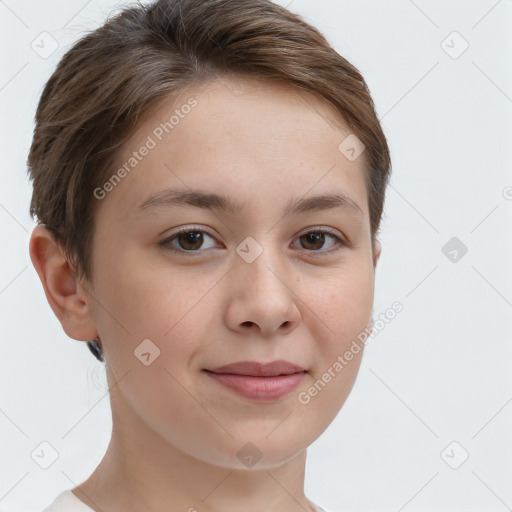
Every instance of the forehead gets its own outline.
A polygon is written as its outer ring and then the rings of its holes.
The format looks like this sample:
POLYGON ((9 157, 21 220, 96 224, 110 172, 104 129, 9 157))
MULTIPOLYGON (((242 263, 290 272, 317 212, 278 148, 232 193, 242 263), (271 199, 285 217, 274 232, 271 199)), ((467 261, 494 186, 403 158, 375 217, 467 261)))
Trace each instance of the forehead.
POLYGON ((340 143, 350 135, 350 129, 331 105, 309 93, 302 92, 285 83, 248 79, 223 79, 185 89, 177 98, 165 100, 148 112, 135 133, 124 145, 119 154, 114 171, 124 166, 126 178, 109 193, 109 202, 118 201, 123 215, 130 214, 148 195, 179 184, 184 188, 201 188, 235 197, 247 205, 258 195, 260 208, 262 196, 272 202, 289 200, 294 196, 331 191, 335 188, 353 198, 367 216, 364 154, 352 162, 339 150, 340 143))

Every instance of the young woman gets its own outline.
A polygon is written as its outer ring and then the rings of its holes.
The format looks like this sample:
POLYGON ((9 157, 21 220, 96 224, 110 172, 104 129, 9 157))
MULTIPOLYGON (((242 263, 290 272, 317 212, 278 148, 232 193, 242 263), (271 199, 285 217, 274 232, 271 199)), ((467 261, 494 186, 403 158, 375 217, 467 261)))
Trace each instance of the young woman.
POLYGON ((52 308, 69 338, 88 342, 92 352, 106 364, 114 431, 102 462, 85 482, 62 493, 46 511, 149 512, 171 511, 268 512, 323 511, 304 495, 306 451, 338 414, 354 384, 363 353, 365 334, 371 330, 375 269, 381 251, 377 238, 390 166, 389 152, 367 86, 359 72, 331 48, 322 35, 299 17, 267 0, 160 0, 153 5, 128 8, 76 43, 64 56, 46 86, 39 103, 29 165, 34 190, 30 210, 39 223, 31 235, 30 254, 52 308))

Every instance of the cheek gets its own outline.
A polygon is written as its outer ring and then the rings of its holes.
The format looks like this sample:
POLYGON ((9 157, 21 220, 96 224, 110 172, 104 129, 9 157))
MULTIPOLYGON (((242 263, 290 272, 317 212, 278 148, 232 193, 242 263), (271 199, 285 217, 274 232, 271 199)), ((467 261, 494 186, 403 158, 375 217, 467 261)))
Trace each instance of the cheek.
POLYGON ((302 291, 302 295, 308 298, 306 302, 312 310, 311 320, 317 342, 322 346, 323 351, 332 355, 333 350, 337 352, 352 341, 362 331, 370 324, 373 303, 374 291, 374 280, 373 267, 361 261, 353 265, 348 265, 344 268, 331 274, 315 284, 311 283, 302 291))
POLYGON ((354 258, 354 263, 332 274, 315 287, 309 287, 310 307, 315 314, 307 315, 311 320, 311 327, 317 352, 317 363, 300 402, 305 409, 322 420, 323 428, 327 427, 343 405, 351 391, 358 373, 364 350, 364 344, 358 340, 358 335, 366 329, 370 322, 373 304, 374 280, 373 266, 361 258, 354 258))
POLYGON ((155 364, 164 366, 173 374, 180 375, 182 380, 187 378, 188 365, 192 364, 195 354, 201 350, 201 340, 206 339, 218 313, 212 302, 219 276, 207 273, 197 276, 197 270, 185 269, 178 271, 161 262, 155 264, 149 260, 146 264, 141 264, 141 258, 126 252, 117 261, 107 260, 102 268, 102 278, 97 293, 102 306, 96 307, 98 330, 108 339, 107 343, 112 347, 110 360, 117 375, 123 374, 129 369, 141 363, 133 355, 143 340, 149 339, 156 346, 155 353, 160 352, 155 364))
POLYGON ((190 279, 190 272, 173 269, 171 265, 160 262, 156 263, 150 258, 145 258, 141 251, 128 248, 112 251, 118 258, 104 253, 103 261, 98 264, 98 277, 99 285, 97 289, 102 302, 99 312, 110 323, 115 320, 131 334, 133 338, 140 339, 156 337, 162 339, 166 333, 171 336, 173 327, 202 299, 214 281, 206 275, 200 279, 190 279))

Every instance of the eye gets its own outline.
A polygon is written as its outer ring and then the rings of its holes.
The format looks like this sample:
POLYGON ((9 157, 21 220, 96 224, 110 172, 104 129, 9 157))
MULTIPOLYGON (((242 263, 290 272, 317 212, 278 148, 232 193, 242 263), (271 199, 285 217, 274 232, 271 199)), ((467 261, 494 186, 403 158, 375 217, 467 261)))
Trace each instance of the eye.
MULTIPOLYGON (((158 244, 165 247, 165 248, 174 252, 190 255, 203 252, 199 249, 208 249, 214 247, 215 244, 205 245, 205 238, 214 241, 214 237, 202 229, 187 226, 158 244)), ((301 243, 301 248, 312 253, 331 253, 344 246, 350 246, 349 242, 342 239, 333 233, 325 230, 315 229, 307 232, 301 235, 296 239, 301 243), (322 250, 322 248, 329 239, 331 240, 330 248, 322 250)))
POLYGON ((312 252, 322 252, 320 253, 332 252, 343 246, 348 246, 349 244, 336 235, 326 230, 312 230, 299 236, 297 240, 300 241, 302 248, 312 252), (326 237, 330 238, 333 241, 330 245, 331 248, 324 250, 322 248, 326 241, 326 237))
POLYGON ((175 252, 189 253, 196 252, 203 252, 198 249, 207 249, 212 247, 212 245, 204 247, 205 236, 213 241, 213 237, 203 230, 189 227, 183 229, 162 241, 159 244, 175 252))

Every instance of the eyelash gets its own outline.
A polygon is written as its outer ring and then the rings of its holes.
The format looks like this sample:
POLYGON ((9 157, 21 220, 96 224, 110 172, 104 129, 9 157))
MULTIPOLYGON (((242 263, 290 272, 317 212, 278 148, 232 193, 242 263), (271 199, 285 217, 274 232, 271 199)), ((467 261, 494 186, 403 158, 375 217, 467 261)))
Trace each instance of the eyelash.
MULTIPOLYGON (((190 233, 200 233, 205 234, 214 239, 215 237, 203 229, 192 227, 181 228, 180 230, 169 237, 158 243, 158 245, 163 246, 167 249, 175 253, 186 254, 193 257, 206 251, 201 249, 195 250, 177 249, 170 244, 180 236, 180 235, 190 233)), ((344 247, 352 247, 351 243, 343 239, 331 232, 323 229, 312 229, 301 234, 298 238, 311 234, 321 234, 328 235, 335 239, 335 248, 327 250, 315 250, 301 249, 310 253, 314 256, 325 254, 330 254, 339 250, 344 247)))

